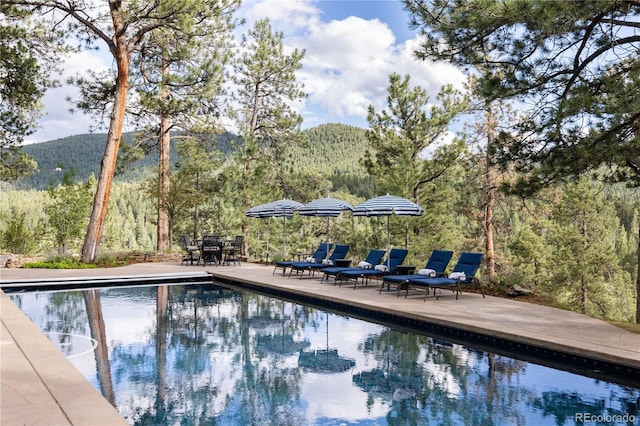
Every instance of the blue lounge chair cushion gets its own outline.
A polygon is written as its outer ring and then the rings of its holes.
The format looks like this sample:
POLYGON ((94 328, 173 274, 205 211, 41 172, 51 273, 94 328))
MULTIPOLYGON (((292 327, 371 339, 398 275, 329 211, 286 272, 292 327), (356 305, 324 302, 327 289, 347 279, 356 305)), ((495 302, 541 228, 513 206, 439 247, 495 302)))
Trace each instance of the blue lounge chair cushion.
MULTIPOLYGON (((327 257, 329 251, 333 246, 330 242, 329 244, 325 243, 321 243, 311 257, 316 261, 320 262, 327 257)), ((294 263, 301 263, 294 261, 280 261, 276 262, 276 266, 289 266, 294 263)))
MULTIPOLYGON (((380 264, 385 253, 384 250, 371 249, 368 254, 364 261, 374 266, 380 264)), ((350 267, 340 267, 330 266, 332 267, 323 268, 322 270, 325 275, 334 276, 341 272, 350 270, 355 269, 362 269, 364 268, 350 267)))
POLYGON ((407 280, 413 285, 433 287, 456 286, 462 284, 470 284, 479 268, 484 254, 476 253, 463 252, 454 268, 452 273, 461 272, 465 273, 465 279, 463 280, 445 277, 429 278, 425 277, 407 280))
MULTIPOLYGON (((437 250, 434 249, 429 259, 425 265, 424 269, 429 269, 435 271, 437 277, 438 277, 443 275, 453 255, 453 251, 437 250)), ((408 274, 406 275, 391 275, 385 276, 384 280, 394 283, 401 283, 405 281, 414 279, 418 280, 428 277, 420 274, 408 274)))
MULTIPOLYGON (((321 243, 311 257, 317 262, 322 262, 323 258, 324 260, 328 254, 328 251, 332 248, 333 244, 324 242, 325 243, 321 243)), ((291 264, 297 261, 279 261, 275 263, 273 274, 279 268, 283 268, 283 276, 285 273, 287 268, 291 266, 291 264)))
MULTIPOLYGON (((326 264, 321 260, 318 262, 293 262, 288 265, 293 270, 321 269, 331 266, 331 264, 326 264)), ((327 260, 332 261, 345 258, 348 252, 350 245, 337 244, 331 254, 327 260)))
POLYGON ((363 277, 382 276, 390 274, 393 274, 398 265, 402 264, 408 253, 409 250, 393 248, 389 254, 387 261, 381 263, 381 264, 389 267, 387 271, 383 271, 373 268, 353 268, 350 270, 341 272, 339 275, 345 278, 356 278, 363 277))

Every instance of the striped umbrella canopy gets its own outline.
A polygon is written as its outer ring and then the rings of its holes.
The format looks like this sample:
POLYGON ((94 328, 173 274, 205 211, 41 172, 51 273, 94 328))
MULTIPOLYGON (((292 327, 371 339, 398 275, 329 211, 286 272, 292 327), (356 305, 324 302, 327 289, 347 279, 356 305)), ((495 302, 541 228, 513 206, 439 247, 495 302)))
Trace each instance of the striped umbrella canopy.
MULTIPOLYGON (((252 207, 246 211, 246 216, 250 217, 259 218, 283 217, 283 258, 286 258, 286 219, 292 217, 295 211, 302 207, 303 203, 288 199, 281 199, 268 203, 262 204, 252 207)), ((267 257, 269 250, 269 235, 267 238, 267 257)), ((267 264, 268 262, 268 256, 267 258, 267 264)))
POLYGON ((246 216, 257 218, 286 217, 292 217, 295 211, 302 207, 302 203, 293 200, 285 199, 281 199, 273 202, 262 204, 252 207, 246 211, 246 216))
POLYGON ((327 197, 314 200, 301 207, 298 211, 300 215, 308 216, 329 217, 338 217, 343 211, 348 210, 352 211, 354 207, 350 204, 344 201, 335 198, 327 197))
MULTIPOLYGON (((386 194, 387 195, 377 197, 367 200, 353 208, 353 216, 387 216, 387 253, 389 254, 391 248, 390 239, 390 229, 389 231, 390 216, 394 215, 403 216, 419 216, 423 214, 423 208, 415 203, 405 198, 386 194)), ((389 262, 388 254, 387 258, 389 262)))
POLYGON ((327 228, 326 232, 327 238, 327 247, 330 241, 329 237, 330 231, 330 225, 329 218, 339 216, 344 210, 352 211, 354 207, 350 204, 342 200, 337 199, 335 198, 327 197, 314 200, 304 205, 297 211, 301 215, 306 216, 327 217, 327 228))

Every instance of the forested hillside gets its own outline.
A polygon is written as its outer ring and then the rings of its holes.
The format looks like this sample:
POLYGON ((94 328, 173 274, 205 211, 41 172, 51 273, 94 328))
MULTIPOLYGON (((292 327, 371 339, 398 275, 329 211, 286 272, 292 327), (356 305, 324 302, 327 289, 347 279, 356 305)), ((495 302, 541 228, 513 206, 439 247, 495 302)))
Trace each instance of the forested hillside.
MULTIPOLYGON (((486 285, 503 286, 518 284, 548 294, 568 308, 596 316, 632 321, 640 210, 638 192, 621 185, 602 185, 584 179, 544 190, 535 199, 525 200, 503 193, 496 194, 493 222, 495 228, 496 276, 491 282, 485 274, 482 279, 486 285)), ((173 250, 179 250, 177 239, 180 234, 200 236, 207 232, 233 237, 247 225, 248 257, 264 260, 267 253, 271 261, 284 257, 285 240, 287 252, 305 251, 327 237, 325 218, 313 218, 296 215, 286 222, 286 235, 281 218, 265 219, 246 218, 238 189, 245 178, 237 158, 242 152, 242 143, 227 136, 218 145, 205 143, 205 150, 182 151, 177 143, 171 159, 176 162, 169 206, 172 212, 173 250), (178 152, 185 152, 185 158, 178 158, 178 152)), ((416 164, 386 170, 384 161, 369 170, 360 161, 369 150, 376 154, 363 129, 337 124, 328 124, 306 130, 302 143, 288 145, 274 175, 265 174, 251 189, 251 205, 285 197, 307 202, 319 197, 333 196, 356 204, 383 192, 398 193, 409 173, 426 164, 440 165, 439 161, 416 158, 416 164)), ((59 185, 54 193, 41 190, 53 176, 61 178, 65 173, 52 171, 59 165, 77 170, 76 182, 86 182, 89 174, 98 172, 104 135, 81 135, 28 147, 40 165, 41 175, 30 189, 17 189, 9 183, 2 183, 3 202, 0 206, 0 250, 15 253, 35 254, 78 253, 83 235, 68 236, 63 251, 59 242, 61 228, 51 218, 64 218, 60 208, 76 202, 80 187, 59 185)), ((418 201, 424 208, 424 215, 416 218, 393 217, 390 221, 390 244, 409 248, 408 264, 422 264, 434 248, 485 253, 484 154, 464 151, 452 166, 425 187, 418 201)), ((126 179, 120 178, 114 186, 100 248, 103 254, 133 250, 156 251, 157 198, 154 179, 141 179, 145 175, 153 178, 157 154, 150 153, 126 179)), ((330 220, 330 239, 351 244, 350 258, 362 258, 370 248, 386 248, 386 219, 344 215, 330 220)))
POLYGON ((314 172, 326 176, 331 182, 335 191, 344 191, 365 198, 374 196, 373 181, 364 168, 362 162, 365 153, 369 146, 364 129, 342 124, 324 124, 304 131, 308 138, 308 146, 294 146, 290 148, 291 163, 296 171, 314 172))
MULTIPOLYGON (((341 124, 325 124, 305 131, 309 142, 305 146, 292 148, 291 166, 296 170, 313 169, 331 176, 335 186, 357 187, 366 175, 359 161, 363 154, 367 145, 363 129, 341 124)), ((24 146, 23 150, 34 158, 38 165, 38 171, 32 176, 21 178, 16 182, 16 189, 44 189, 51 183, 57 184, 61 181, 64 171, 72 169, 76 171, 76 180, 85 182, 91 174, 98 175, 106 141, 106 134, 82 134, 31 145, 24 146)), ((132 163, 123 168, 127 171, 118 176, 117 180, 133 182, 149 177, 154 171, 149 169, 157 167, 158 161, 158 153, 154 150, 145 155, 143 159, 132 163)), ((228 133, 217 136, 216 147, 223 155, 229 155, 241 141, 238 136, 228 133)), ((132 144, 134 134, 128 133, 123 136, 123 143, 132 144)), ((180 159, 177 155, 172 155, 172 164, 180 159)), ((172 152, 175 152, 175 139, 172 143, 172 152)))

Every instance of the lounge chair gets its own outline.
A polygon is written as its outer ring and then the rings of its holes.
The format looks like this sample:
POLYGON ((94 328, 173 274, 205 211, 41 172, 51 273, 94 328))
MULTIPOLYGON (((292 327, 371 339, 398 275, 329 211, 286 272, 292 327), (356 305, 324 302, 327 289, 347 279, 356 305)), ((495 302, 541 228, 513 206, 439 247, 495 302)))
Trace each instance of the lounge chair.
POLYGON ((451 274, 447 277, 425 278, 427 277, 406 280, 404 284, 407 286, 407 293, 409 287, 418 290, 424 290, 426 299, 429 293, 430 289, 433 289, 435 294, 436 289, 447 288, 454 290, 456 293, 456 301, 462 290, 462 286, 474 283, 478 286, 484 299, 485 295, 479 281, 475 276, 482 262, 483 254, 479 253, 475 253, 463 252, 460 257, 451 274))
POLYGON ((397 289, 397 295, 403 289, 408 291, 407 281, 413 279, 419 279, 427 277, 432 277, 432 278, 444 276, 447 267, 453 255, 453 251, 437 250, 433 250, 431 255, 425 266, 414 274, 402 275, 389 275, 384 277, 379 292, 380 294, 386 285, 388 291, 393 284, 397 289))
POLYGON ((346 259, 345 258, 349 250, 349 245, 340 244, 336 244, 334 249, 330 256, 326 259, 324 259, 320 262, 312 261, 298 262, 294 262, 289 265, 290 268, 289 277, 294 270, 302 278, 305 271, 309 271, 309 275, 315 274, 315 272, 327 267, 333 266, 336 260, 346 259))
MULTIPOLYGON (((321 263, 323 259, 327 257, 329 251, 333 246, 331 243, 323 242, 318 247, 311 257, 315 262, 321 263)), ((273 274, 274 275, 277 269, 280 268, 283 270, 283 277, 285 274, 287 269, 291 264, 297 261, 289 260, 291 261, 279 261, 275 263, 273 274)))
POLYGON ((369 280, 374 277, 382 277, 393 274, 398 266, 402 263, 408 254, 408 250, 404 249, 392 248, 386 260, 373 268, 357 268, 339 273, 336 277, 336 281, 340 281, 340 287, 344 281, 354 280, 354 289, 355 289, 360 278, 363 284, 368 285, 369 280))
POLYGON ((372 268, 381 263, 382 260, 386 251, 384 250, 373 249, 369 251, 367 257, 363 261, 359 263, 357 267, 346 267, 332 266, 322 269, 323 275, 321 282, 322 282, 332 276, 334 279, 340 273, 344 271, 348 271, 357 268, 372 268))

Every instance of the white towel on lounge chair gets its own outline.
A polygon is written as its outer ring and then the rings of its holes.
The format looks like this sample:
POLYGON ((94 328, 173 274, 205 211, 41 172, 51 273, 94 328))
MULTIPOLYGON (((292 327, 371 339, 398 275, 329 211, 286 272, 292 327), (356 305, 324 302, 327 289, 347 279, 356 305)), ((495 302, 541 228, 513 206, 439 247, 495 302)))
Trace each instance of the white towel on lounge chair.
POLYGON ((323 265, 333 265, 333 261, 329 259, 323 259, 322 262, 323 265))
POLYGON ((376 265, 374 268, 375 270, 383 272, 386 272, 388 268, 387 269, 387 265, 379 264, 381 265, 376 265))
POLYGON ((311 263, 315 263, 316 261, 316 259, 312 257, 308 257, 304 260, 311 263))
POLYGON ((432 269, 428 268, 424 268, 417 271, 419 275, 424 275, 428 277, 436 277, 437 275, 436 271, 432 269))
POLYGON ((368 262, 364 261, 360 261, 362 262, 359 262, 358 267, 368 269, 372 267, 372 264, 368 262))
POLYGON ((466 279, 466 274, 463 272, 452 272, 449 276, 450 279, 455 279, 461 281, 465 281, 466 279))

